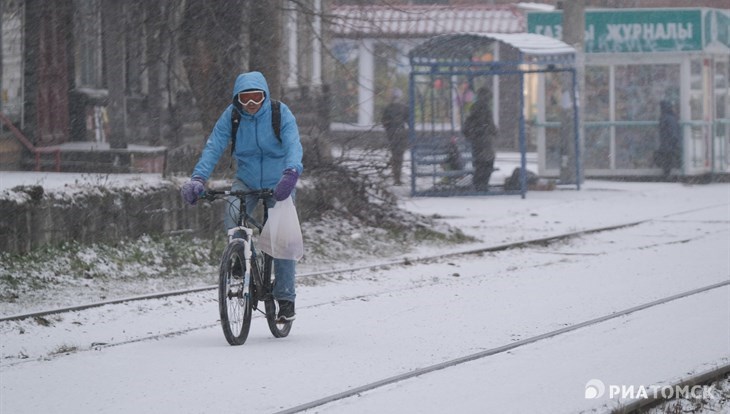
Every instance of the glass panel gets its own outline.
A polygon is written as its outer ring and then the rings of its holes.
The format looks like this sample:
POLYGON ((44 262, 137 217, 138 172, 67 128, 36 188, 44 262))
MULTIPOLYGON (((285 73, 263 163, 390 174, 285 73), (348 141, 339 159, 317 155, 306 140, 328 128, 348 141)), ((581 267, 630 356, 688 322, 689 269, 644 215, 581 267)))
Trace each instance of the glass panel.
POLYGON ((658 133, 659 105, 661 100, 668 100, 673 103, 675 110, 679 101, 680 71, 680 64, 658 64, 656 65, 619 65, 615 66, 616 104, 615 115, 618 122, 625 122, 615 128, 616 151, 615 165, 617 169, 638 169, 654 167, 653 156, 654 152, 658 147, 658 133))
POLYGON ((585 146, 584 159, 585 167, 589 169, 606 169, 610 168, 610 127, 587 127, 585 129, 585 146))
MULTIPOLYGON (((545 118, 547 126, 545 130, 546 148, 546 169, 560 169, 561 159, 564 152, 562 148, 568 145, 572 147, 574 143, 573 103, 571 98, 572 76, 567 73, 545 73, 545 118)), ((567 150, 566 154, 572 151, 567 150)))
POLYGON ((23 68, 22 64, 23 60, 23 6, 25 2, 5 1, 0 24, 2 31, 0 46, 0 70, 2 91, 0 95, 2 112, 14 122, 20 122, 23 103, 22 76, 23 68))
POLYGON ((588 122, 595 121, 606 121, 610 120, 610 109, 609 90, 610 86, 609 77, 609 66, 587 66, 585 76, 585 93, 586 107, 584 113, 584 120, 588 122))
POLYGON ((616 168, 621 169, 653 168, 653 154, 657 147, 657 126, 630 126, 628 127, 616 127, 616 168))
POLYGON ((701 126, 692 126, 691 131, 690 158, 688 164, 693 168, 701 168, 705 166, 705 161, 709 162, 709 158, 706 157, 706 149, 705 140, 706 134, 705 127, 701 126))
POLYGON ((702 90, 702 58, 693 58, 690 63, 690 88, 693 90, 702 90))
POLYGON ((610 68, 606 66, 588 66, 586 70, 586 107, 583 115, 586 122, 585 129, 584 152, 583 157, 586 169, 610 169, 610 137, 611 131, 610 127, 604 126, 599 127, 590 125, 591 122, 610 120, 610 68))
POLYGON ((452 97, 453 93, 456 89, 456 84, 452 82, 452 78, 443 74, 442 76, 416 76, 415 115, 416 123, 423 123, 425 129, 435 128, 441 131, 447 124, 450 130, 451 126, 453 109, 452 102, 452 97))
POLYGON ((561 74, 556 72, 554 73, 549 72, 545 74, 545 118, 547 122, 559 122, 561 118, 561 100, 563 93, 563 89, 561 79, 561 74))
POLYGON ((535 123, 525 120, 525 134, 528 152, 537 151, 537 144, 538 138, 539 128, 535 126, 535 123))
POLYGON ((557 127, 545 127, 546 143, 546 169, 560 169, 561 151, 561 133, 560 135, 561 128, 557 127))
POLYGON ((356 123, 358 119, 358 46, 354 42, 346 41, 335 42, 332 53, 335 58, 335 62, 332 93, 333 93, 332 118, 332 122, 356 123))
POLYGON ((409 65, 403 65, 401 61, 402 56, 408 55, 394 44, 381 42, 376 44, 374 49, 375 81, 375 109, 376 122, 380 120, 380 115, 385 106, 389 103, 395 89, 399 90, 401 94, 401 102, 407 103, 408 83, 409 65))
POLYGON ((616 92, 616 121, 657 121, 659 114, 659 102, 665 99, 669 100, 676 105, 679 101, 680 65, 676 64, 665 64, 661 65, 622 65, 616 66, 615 78, 616 92))
POLYGON ((715 72, 715 116, 716 120, 715 125, 715 170, 725 172, 730 171, 730 87, 730 63, 727 61, 716 61, 715 72))
POLYGON ((702 59, 692 59, 690 67, 690 120, 703 120, 702 100, 703 96, 702 68, 702 59))
POLYGON ((540 73, 528 73, 524 75, 524 86, 525 90, 524 111, 526 120, 533 123, 537 121, 539 108, 538 107, 538 100, 539 94, 538 89, 540 73))
POLYGON ((75 0, 75 10, 74 19, 76 42, 77 48, 76 53, 77 75, 77 84, 84 87, 97 88, 102 87, 101 76, 101 53, 102 51, 100 42, 101 36, 100 0, 75 0))

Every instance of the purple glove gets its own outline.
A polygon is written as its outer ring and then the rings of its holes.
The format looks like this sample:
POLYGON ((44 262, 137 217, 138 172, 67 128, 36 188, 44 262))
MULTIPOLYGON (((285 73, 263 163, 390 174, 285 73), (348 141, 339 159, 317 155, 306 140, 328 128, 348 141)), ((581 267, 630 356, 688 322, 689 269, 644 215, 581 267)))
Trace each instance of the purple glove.
POLYGON ((186 182, 181 188, 181 194, 184 201, 191 205, 195 204, 199 197, 205 190, 204 185, 206 181, 199 177, 192 177, 190 181, 186 182))
POLYGON ((277 184, 274 190, 273 194, 276 201, 281 201, 289 197, 295 186, 297 182, 299 174, 294 168, 284 170, 282 177, 277 184))

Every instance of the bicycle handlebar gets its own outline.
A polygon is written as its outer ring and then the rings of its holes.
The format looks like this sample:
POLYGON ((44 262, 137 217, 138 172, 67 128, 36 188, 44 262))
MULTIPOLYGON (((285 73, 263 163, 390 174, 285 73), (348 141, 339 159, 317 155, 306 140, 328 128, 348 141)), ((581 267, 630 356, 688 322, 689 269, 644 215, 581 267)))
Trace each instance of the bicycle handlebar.
POLYGON ((241 199, 245 197, 253 195, 260 199, 264 199, 269 198, 273 196, 273 189, 262 189, 258 190, 241 191, 219 190, 207 190, 200 194, 198 198, 203 199, 210 201, 213 201, 222 197, 227 196, 232 196, 241 199))
MULTIPOLYGON (((259 190, 240 191, 220 190, 210 190, 204 191, 199 195, 199 199, 203 199, 211 202, 226 197, 236 197, 240 200, 239 211, 237 215, 241 216, 239 219, 239 226, 241 222, 241 218, 246 222, 255 227, 262 232, 263 224, 258 222, 255 218, 248 214, 243 207, 245 204, 245 198, 248 196, 254 196, 259 200, 264 200, 273 197, 273 189, 261 189, 259 190)), ((268 217, 268 209, 264 201, 264 224, 268 217)))

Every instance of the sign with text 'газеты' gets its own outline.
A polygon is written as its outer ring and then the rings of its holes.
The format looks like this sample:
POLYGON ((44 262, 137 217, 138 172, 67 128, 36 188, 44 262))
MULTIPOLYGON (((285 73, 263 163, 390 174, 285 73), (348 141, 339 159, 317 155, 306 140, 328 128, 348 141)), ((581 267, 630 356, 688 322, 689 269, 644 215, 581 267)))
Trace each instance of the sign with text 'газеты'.
MULTIPOLYGON (((585 36, 584 40, 586 53, 617 53, 698 51, 703 49, 702 28, 702 9, 662 9, 653 10, 641 9, 639 10, 585 11, 585 36)), ((562 39, 562 12, 537 12, 528 14, 528 32, 562 39)))

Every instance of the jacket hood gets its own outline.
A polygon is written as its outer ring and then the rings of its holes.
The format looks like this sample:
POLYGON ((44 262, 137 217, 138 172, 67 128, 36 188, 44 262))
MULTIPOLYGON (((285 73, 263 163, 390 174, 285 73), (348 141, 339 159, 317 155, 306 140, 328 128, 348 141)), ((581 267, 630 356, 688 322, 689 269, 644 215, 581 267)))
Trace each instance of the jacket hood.
POLYGON ((237 94, 242 91, 253 89, 263 90, 266 96, 265 99, 264 104, 269 103, 270 94, 268 85, 266 80, 262 73, 255 71, 240 74, 235 81, 232 96, 233 104, 241 111, 241 106, 237 98, 237 94))

